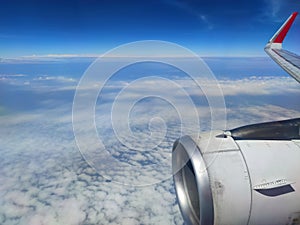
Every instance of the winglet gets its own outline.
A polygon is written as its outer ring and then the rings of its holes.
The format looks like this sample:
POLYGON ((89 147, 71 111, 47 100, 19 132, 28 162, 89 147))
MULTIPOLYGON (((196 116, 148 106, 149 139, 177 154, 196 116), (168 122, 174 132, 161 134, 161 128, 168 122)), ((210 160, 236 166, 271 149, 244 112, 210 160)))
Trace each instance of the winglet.
POLYGON ((300 56, 296 55, 296 54, 283 49, 282 48, 282 43, 293 23, 298 14, 299 13, 295 12, 290 15, 290 16, 281 27, 275 34, 267 44, 265 47, 265 52, 280 66, 295 79, 300 83, 300 56))
POLYGON ((298 14, 298 12, 295 12, 290 15, 290 16, 280 28, 274 35, 269 42, 268 45, 273 45, 273 47, 277 48, 281 48, 282 44, 282 43, 294 21, 298 14))

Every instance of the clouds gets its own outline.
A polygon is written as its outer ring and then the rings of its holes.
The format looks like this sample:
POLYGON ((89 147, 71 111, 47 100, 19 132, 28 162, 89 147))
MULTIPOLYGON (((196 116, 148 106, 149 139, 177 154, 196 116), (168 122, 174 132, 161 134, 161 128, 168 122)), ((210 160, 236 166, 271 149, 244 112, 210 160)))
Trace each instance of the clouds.
POLYGON ((212 23, 208 20, 207 15, 204 14, 203 10, 199 9, 199 8, 194 6, 191 2, 178 0, 164 0, 163 2, 179 9, 188 13, 189 14, 193 15, 196 19, 200 20, 205 27, 210 30, 211 29, 214 27, 212 23))
MULTIPOLYGON (((179 224, 183 223, 176 201, 172 178, 156 184, 142 187, 127 186, 108 180, 86 164, 80 155, 72 136, 72 131, 70 111, 63 112, 66 106, 59 106, 54 110, 41 110, 29 114, 9 115, 0 118, 1 125, 0 136, 6 138, 1 139, 0 192, 0 218, 1 224, 139 224, 179 224)), ((236 104, 228 108, 228 123, 233 127, 255 122, 267 121, 292 117, 299 115, 299 112, 272 105, 257 106, 248 98, 250 105, 244 105, 236 104)), ((156 151, 148 152, 138 152, 123 163, 135 162, 138 167, 145 156, 151 163, 168 163, 169 157, 164 162, 163 157, 170 156, 170 147, 177 133, 173 133, 156 151)), ((115 143, 108 132, 105 137, 111 142, 110 150, 112 155, 125 154, 128 149, 112 144, 115 143)), ((158 175, 152 168, 145 166, 145 170, 140 171, 140 177, 149 181, 158 175)), ((126 179, 133 175, 130 170, 121 171, 115 170, 110 175, 126 179)), ((170 163, 166 167, 156 166, 157 172, 166 173, 170 163)), ((141 145, 146 136, 140 135, 141 145)))
MULTIPOLYGON (((28 126, 28 119, 18 122, 18 133, 6 135, 6 140, 1 140, 1 155, 0 178, 2 183, 0 191, 1 195, 0 217, 2 224, 100 224, 125 224, 131 222, 135 224, 144 223, 148 224, 180 224, 182 221, 175 200, 175 195, 170 194, 169 190, 172 186, 171 180, 152 186, 140 188, 125 186, 105 180, 84 162, 75 146, 74 140, 68 140, 68 131, 72 127, 53 122, 57 114, 52 116, 43 114, 49 118, 41 117, 30 121, 30 126, 28 126), (20 139, 22 144, 11 144, 20 139), (174 219, 180 222, 174 223, 174 219), (47 135, 43 132, 47 130, 47 135)), ((10 133, 8 129, 14 129, 7 119, 6 132, 10 133)))
POLYGON ((283 22, 281 18, 280 20, 280 17, 287 18, 292 12, 297 11, 297 6, 294 1, 275 0, 265 0, 266 8, 265 14, 273 21, 278 23, 282 23, 283 22))
POLYGON ((270 13, 274 19, 276 17, 284 1, 278 0, 269 0, 265 2, 270 5, 270 13))
POLYGON ((299 94, 298 83, 293 80, 292 78, 288 77, 260 77, 252 76, 252 77, 234 81, 228 80, 220 81, 221 85, 224 95, 267 95, 285 94, 292 93, 299 94))
MULTIPOLYGON (((1 122, 0 135, 5 138, 1 139, 1 152, 0 179, 2 184, 0 188, 1 199, 0 212, 1 224, 110 224, 124 224, 128 223, 135 224, 181 224, 182 220, 177 206, 175 202, 175 195, 171 195, 168 190, 173 188, 171 179, 159 184, 142 188, 121 185, 107 180, 89 167, 79 154, 72 132, 70 104, 58 106, 52 110, 41 108, 37 110, 32 109, 30 113, 7 115, 0 118, 1 122)), ((130 176, 130 171, 123 171, 119 174, 125 178, 130 176)), ((49 97, 49 93, 43 93, 37 92, 36 95, 45 95, 49 97)), ((117 177, 120 171, 112 171, 117 177)), ((145 174, 140 175, 145 178, 145 174)), ((62 97, 58 94, 57 98, 62 97)))
POLYGON ((53 81, 67 82, 71 82, 73 83, 78 81, 73 78, 61 76, 39 76, 38 78, 34 78, 33 80, 38 81, 51 81, 55 80, 53 81))
MULTIPOLYGON (((189 78, 175 78, 174 82, 178 85, 179 89, 185 90, 189 95, 202 96, 216 96, 220 94, 217 89, 221 88, 224 96, 230 96, 249 95, 253 96, 281 94, 299 94, 299 84, 290 77, 274 76, 253 76, 249 77, 236 79, 224 78, 217 81, 219 86, 215 86, 215 84, 206 79, 198 79, 197 82, 199 86, 189 78), (200 86, 203 90, 199 89, 200 86)), ((129 101, 131 98, 136 99, 141 95, 140 93, 146 88, 150 89, 153 95, 162 96, 166 96, 166 93, 172 92, 172 95, 176 96, 179 102, 181 99, 182 95, 181 91, 171 86, 168 80, 153 84, 150 80, 140 80, 136 87, 131 89, 126 97, 129 101)), ((111 94, 120 89, 130 85, 130 83, 116 82, 107 87, 113 92, 107 96, 113 99, 117 96, 111 94)))
MULTIPOLYGON (((42 77, 29 75, 23 76, 4 76, 9 79, 1 80, 1 96, 8 97, 5 102, 1 97, 0 118, 0 161, 0 224, 163 224, 184 224, 176 200, 171 171, 171 151, 173 142, 185 132, 193 133, 211 128, 211 111, 205 95, 216 97, 218 93, 207 79, 197 80, 203 89, 199 88, 193 81, 171 70, 162 71, 171 75, 159 80, 143 79, 128 88, 126 94, 120 90, 130 85, 135 76, 109 80, 97 101, 95 112, 95 122, 98 134, 106 148, 92 152, 91 157, 98 159, 101 170, 95 170, 82 158, 75 141, 72 124, 72 103, 78 78, 70 76, 55 76, 51 73, 42 77), (111 105, 120 93, 119 109, 113 115, 117 118, 125 118, 125 124, 129 125, 133 136, 128 137, 127 129, 120 127, 119 134, 123 139, 117 137, 111 122, 111 105), (183 130, 177 107, 184 107, 184 112, 181 116, 187 118, 188 123, 191 116, 191 105, 187 104, 185 92, 192 100, 199 115, 200 127, 194 127, 186 123, 183 130), (129 116, 121 117, 130 101, 136 103, 129 112, 129 116), (16 107, 25 99, 28 108, 16 107), (165 100, 170 94, 174 105, 165 100), (30 85, 23 85, 24 81, 30 82, 30 85), (167 78, 173 82, 171 86, 167 78), (130 142, 131 148, 125 144, 130 142), (111 160, 115 160, 114 164, 110 164, 111 160), (178 85, 176 90, 174 83, 178 85), (13 79, 14 83, 9 82, 13 79)), ((227 128, 232 128, 250 123, 286 119, 299 116, 299 86, 292 78, 281 76, 257 76, 240 78, 236 76, 235 78, 229 77, 218 80, 226 101, 227 128)), ((93 131, 86 124, 84 110, 79 116, 80 127, 85 135, 87 149, 92 149, 96 146, 90 137, 93 131)), ((222 107, 215 106, 216 114, 214 123, 218 126, 224 118, 217 116, 222 114, 222 107)), ((93 90, 100 87, 95 83, 84 88, 93 90)), ((149 67, 140 67, 141 71, 150 71, 149 67)))

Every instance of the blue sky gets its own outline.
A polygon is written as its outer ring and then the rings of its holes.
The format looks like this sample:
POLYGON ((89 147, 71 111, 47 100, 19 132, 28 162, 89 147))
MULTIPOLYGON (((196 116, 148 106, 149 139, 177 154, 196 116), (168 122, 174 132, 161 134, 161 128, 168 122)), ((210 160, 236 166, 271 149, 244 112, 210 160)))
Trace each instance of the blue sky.
MULTIPOLYGON (((264 45, 290 13, 300 9, 300 2, 288 0, 186 1, 171 0, 149 1, 104 1, 84 0, 80 1, 12 0, 0 1, 0 59, 0 74, 0 224, 114 224, 118 225, 131 224, 183 225, 183 220, 177 203, 171 171, 171 151, 174 141, 184 134, 195 133, 212 128, 211 123, 213 119, 217 129, 222 129, 225 121, 228 129, 254 123, 300 117, 299 84, 268 57, 203 57, 218 80, 218 85, 205 81, 205 72, 195 70, 201 86, 196 85, 192 77, 177 68, 153 62, 133 64, 114 73, 101 89, 105 68, 93 63, 94 58, 80 56, 100 54, 117 46, 128 42, 149 39, 169 41, 185 46, 202 56, 266 56, 263 50, 264 45), (74 94, 82 76, 90 71, 98 72, 94 76, 100 80, 81 87, 75 96, 89 96, 99 90, 93 120, 97 129, 97 137, 105 144, 104 148, 99 148, 94 139, 95 129, 90 129, 88 108, 80 107, 74 109, 74 94), (192 113, 195 108, 199 114, 200 126, 195 121, 192 113), (209 99, 219 102, 224 97, 225 104, 210 104, 209 99), (82 156, 90 162, 101 161, 91 168, 82 156), (53 57, 54 54, 71 55, 75 57, 53 57), (89 148, 80 148, 79 142, 89 148), (116 159, 117 163, 112 163, 111 158, 116 159), (227 118, 221 117, 225 111, 227 118), (128 132, 128 124, 133 132, 128 132), (34 55, 38 57, 19 57, 34 55)), ((300 15, 286 40, 286 48, 299 53, 300 15)), ((106 62, 119 64, 118 60, 132 60, 127 58, 108 58, 106 62)), ((195 68, 191 62, 184 59, 189 68, 195 68)))
MULTIPOLYGON (((267 41, 286 18, 294 11, 300 11, 300 2, 295 0, 241 0, 237 1, 229 0, 189 0, 185 1, 173 0, 140 1, 76 0, 72 1, 44 0, 1 0, 0 17, 0 57, 12 57, 32 55, 63 54, 101 54, 108 50, 121 44, 134 41, 154 39, 174 42, 184 46, 203 56, 251 56, 264 55, 263 48, 267 41)), ((286 47, 297 52, 300 48, 297 43, 300 32, 300 22, 299 18, 286 40, 286 47)))

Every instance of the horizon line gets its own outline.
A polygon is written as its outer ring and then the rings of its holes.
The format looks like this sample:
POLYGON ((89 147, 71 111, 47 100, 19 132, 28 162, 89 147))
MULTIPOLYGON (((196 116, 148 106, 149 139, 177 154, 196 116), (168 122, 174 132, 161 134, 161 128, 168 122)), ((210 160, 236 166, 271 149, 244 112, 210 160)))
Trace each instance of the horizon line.
POLYGON ((81 58, 102 58, 100 57, 107 58, 138 58, 136 57, 143 58, 149 58, 147 57, 156 58, 192 58, 196 57, 205 58, 264 58, 269 56, 265 55, 201 55, 195 54, 195 56, 185 55, 132 55, 116 55, 94 54, 53 54, 37 55, 33 54, 35 55, 30 55, 11 57, 6 57, 4 56, 0 57, 0 62, 8 60, 39 60, 45 59, 43 60, 60 59, 81 58))

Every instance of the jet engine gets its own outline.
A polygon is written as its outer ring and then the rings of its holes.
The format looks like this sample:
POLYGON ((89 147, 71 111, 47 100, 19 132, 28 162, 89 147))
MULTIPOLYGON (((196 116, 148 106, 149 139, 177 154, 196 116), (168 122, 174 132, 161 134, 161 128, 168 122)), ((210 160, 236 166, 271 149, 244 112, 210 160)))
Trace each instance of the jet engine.
POLYGON ((300 118, 288 120, 257 124, 242 127, 227 131, 215 131, 204 133, 197 137, 185 136, 179 139, 174 143, 172 155, 172 167, 177 199, 183 217, 186 224, 213 225, 245 225, 249 224, 258 225, 295 225, 300 224, 300 118))

